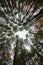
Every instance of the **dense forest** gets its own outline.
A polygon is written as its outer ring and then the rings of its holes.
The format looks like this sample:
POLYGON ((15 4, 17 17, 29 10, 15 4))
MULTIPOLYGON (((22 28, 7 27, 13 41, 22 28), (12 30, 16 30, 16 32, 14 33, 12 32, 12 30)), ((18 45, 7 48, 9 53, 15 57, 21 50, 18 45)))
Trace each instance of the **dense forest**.
POLYGON ((0 65, 43 65, 43 0, 0 0, 0 65))

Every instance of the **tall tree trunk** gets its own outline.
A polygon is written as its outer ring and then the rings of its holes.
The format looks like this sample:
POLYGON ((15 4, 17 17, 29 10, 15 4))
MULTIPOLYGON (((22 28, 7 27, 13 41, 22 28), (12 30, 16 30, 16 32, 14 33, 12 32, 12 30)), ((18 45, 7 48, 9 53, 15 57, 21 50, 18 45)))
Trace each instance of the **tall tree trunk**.
POLYGON ((14 56, 13 65, 17 65, 18 53, 18 40, 17 38, 16 43, 15 54, 14 56))

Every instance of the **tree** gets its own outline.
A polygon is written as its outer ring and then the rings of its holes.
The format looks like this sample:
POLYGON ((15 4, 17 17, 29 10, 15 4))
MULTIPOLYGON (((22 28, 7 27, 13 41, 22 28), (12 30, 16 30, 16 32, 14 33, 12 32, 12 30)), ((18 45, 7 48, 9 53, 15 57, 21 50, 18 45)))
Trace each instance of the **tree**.
POLYGON ((4 61, 6 62, 7 61, 9 65, 11 61, 11 57, 10 54, 11 50, 15 52, 14 53, 12 52, 14 55, 13 65, 21 65, 19 64, 23 65, 27 65, 25 64, 30 65, 35 65, 40 64, 41 65, 41 64, 43 60, 42 58, 43 58, 42 52, 43 38, 43 18, 42 20, 43 14, 43 1, 41 0, 42 1, 38 0, 34 1, 36 0, 28 0, 30 1, 26 0, 21 1, 23 0, 0 0, 0 55, 1 59, 0 60, 0 64, 2 65, 4 61), (28 31, 28 34, 26 35, 26 39, 24 40, 20 38, 17 36, 16 37, 16 32, 21 31, 23 31, 24 30, 28 31), (24 44, 27 44, 28 42, 31 47, 31 52, 29 52, 25 49, 24 44), (14 45, 14 49, 12 49, 11 45, 14 45), (29 36, 30 34, 30 38, 29 36))

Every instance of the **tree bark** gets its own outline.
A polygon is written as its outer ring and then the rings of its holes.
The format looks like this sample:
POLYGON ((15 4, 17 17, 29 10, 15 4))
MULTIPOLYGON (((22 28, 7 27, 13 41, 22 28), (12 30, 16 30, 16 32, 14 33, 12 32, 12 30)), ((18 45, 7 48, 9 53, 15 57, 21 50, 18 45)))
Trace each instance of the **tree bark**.
POLYGON ((18 40, 17 38, 16 43, 15 54, 14 56, 13 65, 17 65, 18 53, 18 40))

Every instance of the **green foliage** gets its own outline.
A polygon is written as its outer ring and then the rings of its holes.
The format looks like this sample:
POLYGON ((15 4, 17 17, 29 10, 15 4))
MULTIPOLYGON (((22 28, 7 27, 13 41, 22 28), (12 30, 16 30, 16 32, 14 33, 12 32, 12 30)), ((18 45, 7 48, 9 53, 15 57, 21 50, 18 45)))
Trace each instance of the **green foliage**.
POLYGON ((43 1, 41 0, 42 1, 38 0, 0 0, 0 65, 4 64, 3 63, 3 62, 7 62, 9 64, 7 65, 12 65, 12 61, 11 54, 13 53, 12 57, 14 55, 13 65, 29 65, 27 64, 32 65, 37 65, 36 62, 39 64, 43 63, 41 62, 43 61, 39 60, 39 58, 42 59, 43 55, 42 54, 42 50, 43 46, 41 45, 43 42, 42 40, 41 42, 43 35, 43 30, 40 29, 40 27, 43 27, 43 24, 41 23, 40 22, 40 26, 39 28, 38 26, 39 30, 38 32, 36 28, 37 28, 37 23, 34 22, 38 21, 41 17, 42 19, 43 13, 43 12, 41 12, 43 9, 43 1), (23 39, 18 36, 20 35, 15 35, 15 32, 16 34, 19 30, 20 32, 24 30, 28 31, 28 34, 26 34, 26 39, 23 39), (30 52, 26 51, 28 50, 23 47, 25 47, 24 45, 25 43, 27 47, 27 44, 29 49, 29 44, 31 48, 30 52), (12 48, 12 44, 13 46, 15 48, 12 48), (35 36, 32 36, 33 35, 35 36), (31 40, 28 40, 29 39, 31 40))

